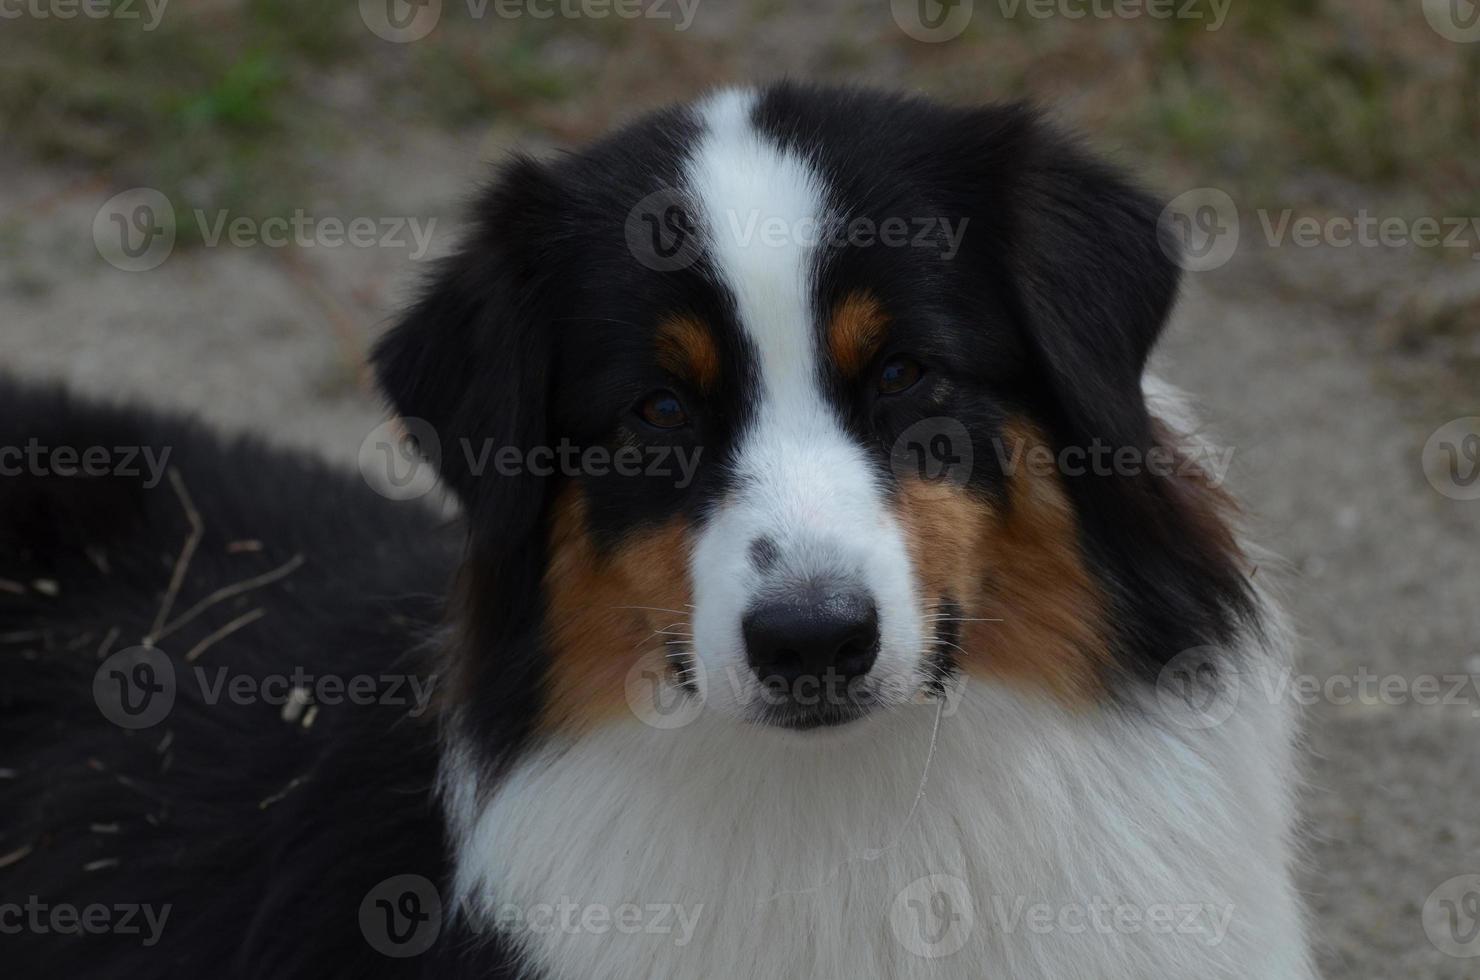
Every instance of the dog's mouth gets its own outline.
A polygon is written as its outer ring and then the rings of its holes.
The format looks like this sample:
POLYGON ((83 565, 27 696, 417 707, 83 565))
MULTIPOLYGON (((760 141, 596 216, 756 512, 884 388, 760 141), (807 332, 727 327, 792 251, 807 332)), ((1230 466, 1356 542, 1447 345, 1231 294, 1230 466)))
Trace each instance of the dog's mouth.
POLYGON ((833 674, 802 677, 788 684, 778 683, 776 679, 762 681, 754 718, 757 723, 795 731, 840 727, 865 717, 881 704, 880 694, 872 687, 855 679, 849 679, 833 674))
POLYGON ((953 598, 947 596, 941 600, 928 617, 933 626, 933 635, 924 666, 925 678, 921 686, 921 693, 934 697, 945 697, 949 686, 957 679, 960 670, 959 655, 963 650, 960 644, 963 618, 961 605, 953 598))
POLYGON ((767 709, 758 722, 772 727, 801 732, 843 727, 870 714, 869 708, 857 707, 826 706, 809 708, 797 707, 767 709))

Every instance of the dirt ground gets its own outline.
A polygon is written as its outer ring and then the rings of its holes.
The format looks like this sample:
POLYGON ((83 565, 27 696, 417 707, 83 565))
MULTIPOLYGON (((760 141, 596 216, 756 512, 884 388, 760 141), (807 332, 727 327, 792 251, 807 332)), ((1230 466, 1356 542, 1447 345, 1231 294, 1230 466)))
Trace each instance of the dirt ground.
MULTIPOLYGON (((1480 414, 1480 392, 1425 383, 1449 370, 1373 341, 1386 314, 1381 303, 1332 304, 1327 287, 1367 297, 1389 280, 1411 282, 1412 256, 1249 247, 1217 271, 1192 274, 1159 361, 1160 372, 1201 400, 1212 431, 1235 451, 1231 485, 1247 504, 1262 539, 1288 561, 1266 573, 1281 580, 1305 639, 1300 670, 1314 679, 1480 675, 1480 501, 1456 501, 1435 492, 1420 463, 1426 439, 1449 419, 1480 414)), ((101 261, 91 231, 99 206, 122 187, 91 173, 0 156, 0 207, 11 235, 0 272, 0 365, 25 377, 58 379, 80 391, 179 407, 232 429, 247 429, 353 466, 363 438, 385 417, 362 377, 362 355, 424 265, 403 248, 180 247, 152 272, 126 272, 101 261)), ((1480 696, 1472 686, 1454 704, 1426 705, 1413 698, 1355 699, 1321 695, 1308 710, 1308 868, 1304 876, 1325 976, 1333 978, 1480 978, 1480 960, 1449 957, 1425 934, 1423 908, 1441 882, 1480 870, 1480 696)), ((451 132, 411 127, 344 148, 332 169, 338 213, 435 217, 434 254, 449 247, 459 201, 485 164, 524 137, 515 131, 451 132)))

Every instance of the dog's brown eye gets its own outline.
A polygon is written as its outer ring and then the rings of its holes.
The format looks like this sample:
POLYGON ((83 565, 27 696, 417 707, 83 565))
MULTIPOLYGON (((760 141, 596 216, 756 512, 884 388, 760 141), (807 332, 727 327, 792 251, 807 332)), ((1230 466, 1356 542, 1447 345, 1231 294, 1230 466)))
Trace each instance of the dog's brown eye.
POLYGON ((886 394, 894 394, 903 392, 914 386, 923 374, 923 369, 919 362, 906 355, 895 355, 887 360, 882 367, 878 380, 879 392, 886 394))
POLYGON ((687 423, 689 417, 679 397, 670 390, 662 389, 645 396, 638 406, 638 413, 645 422, 657 428, 667 429, 676 428, 687 423))

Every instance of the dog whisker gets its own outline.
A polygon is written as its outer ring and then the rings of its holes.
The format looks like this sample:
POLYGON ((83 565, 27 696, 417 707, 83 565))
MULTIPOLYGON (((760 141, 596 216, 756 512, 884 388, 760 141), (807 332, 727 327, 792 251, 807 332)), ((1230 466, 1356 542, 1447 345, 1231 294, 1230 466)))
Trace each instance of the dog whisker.
POLYGON ((673 609, 664 607, 657 607, 638 605, 620 605, 610 607, 611 609, 622 610, 635 610, 663 612, 681 616, 687 614, 682 610, 673 609))

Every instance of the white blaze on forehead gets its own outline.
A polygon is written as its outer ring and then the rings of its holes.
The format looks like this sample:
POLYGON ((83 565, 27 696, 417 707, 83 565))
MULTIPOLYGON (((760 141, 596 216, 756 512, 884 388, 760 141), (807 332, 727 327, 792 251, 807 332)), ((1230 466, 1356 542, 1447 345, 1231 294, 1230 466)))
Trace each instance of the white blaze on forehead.
POLYGON ((815 387, 817 353, 812 325, 814 317, 811 285, 816 223, 822 218, 826 197, 823 182, 804 159, 775 145, 752 126, 753 91, 727 91, 714 97, 700 109, 706 132, 687 172, 689 190, 709 232, 706 243, 717 272, 735 299, 739 322, 756 350, 765 393, 775 398, 787 389, 815 387))
MULTIPOLYGON (((687 172, 688 189, 707 233, 704 244, 721 284, 734 298, 736 319, 755 356, 759 388, 751 425, 741 442, 737 469, 743 474, 751 508, 774 526, 762 529, 771 535, 806 534, 808 523, 827 533, 826 498, 815 495, 833 480, 856 481, 857 488, 870 488, 874 482, 860 447, 848 438, 821 389, 814 289, 816 260, 815 227, 824 214, 827 196, 823 179, 805 159, 777 144, 753 125, 754 92, 727 90, 699 108, 705 131, 687 172)), ((853 521, 877 518, 874 507, 850 515, 853 521)))
POLYGON ((787 579, 866 588, 879 608, 881 644, 877 673, 909 674, 922 647, 913 576, 901 533, 888 508, 868 453, 847 431, 823 390, 815 285, 819 231, 828 214, 829 196, 824 179, 806 159, 757 130, 752 121, 755 95, 733 90, 714 97, 698 109, 704 131, 685 171, 686 191, 706 233, 703 245, 719 282, 733 298, 738 326, 753 353, 759 385, 750 423, 739 441, 734 467, 739 478, 734 495, 701 533, 693 556, 695 653, 700 661, 743 661, 740 621, 764 584, 748 559, 750 542, 763 535, 775 544, 787 579))

